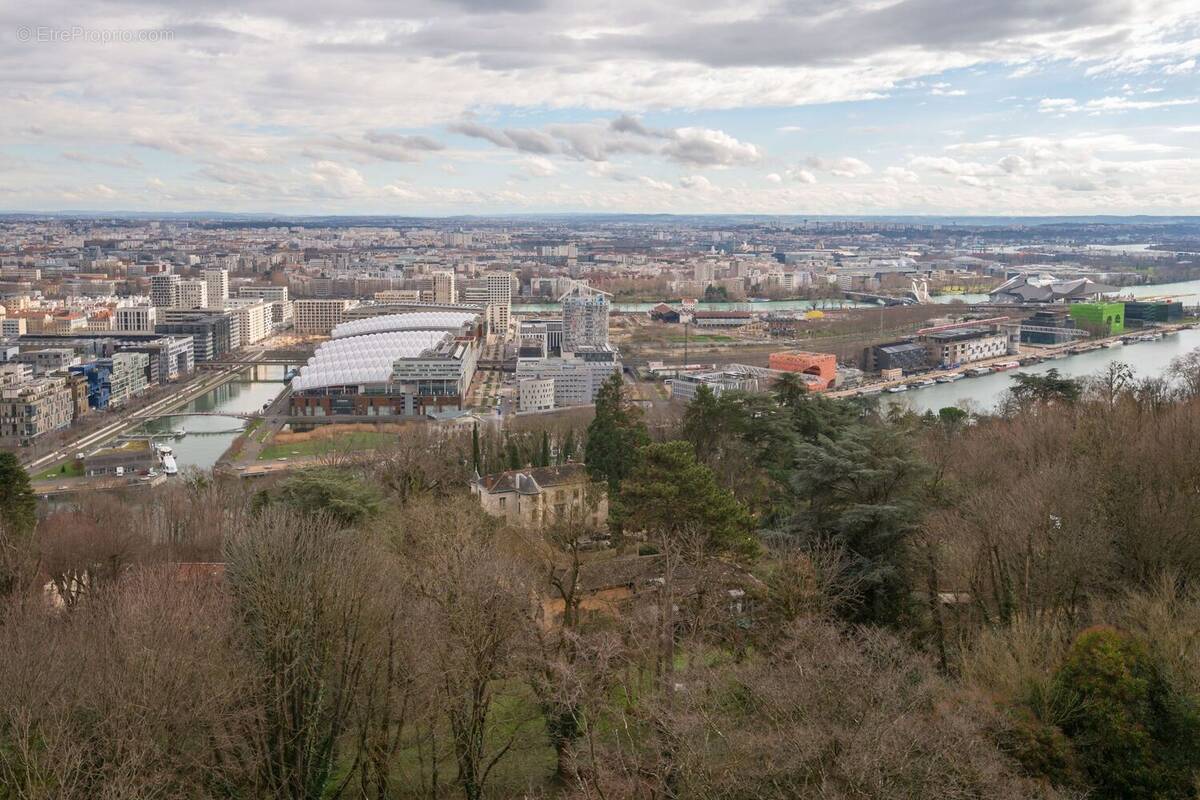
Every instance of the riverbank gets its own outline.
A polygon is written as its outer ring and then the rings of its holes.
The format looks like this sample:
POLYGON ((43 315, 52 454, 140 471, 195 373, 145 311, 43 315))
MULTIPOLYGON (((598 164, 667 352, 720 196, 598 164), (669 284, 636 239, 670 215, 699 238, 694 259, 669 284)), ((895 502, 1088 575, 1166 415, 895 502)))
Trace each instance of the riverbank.
POLYGON ((1191 323, 1161 326, 1143 333, 1159 332, 1165 335, 1156 341, 1123 343, 1122 339, 1140 334, 1127 332, 1122 335, 1047 347, 1025 346, 1019 355, 1009 355, 974 363, 952 370, 937 370, 893 381, 881 381, 853 389, 830 393, 833 397, 878 396, 890 405, 903 405, 917 412, 934 411, 947 406, 967 406, 980 411, 992 411, 1012 385, 1012 376, 1018 372, 1041 374, 1054 369, 1065 377, 1084 378, 1100 373, 1113 361, 1125 361, 1136 375, 1147 376, 1162 374, 1174 358, 1200 346, 1200 331, 1191 323), (951 383, 939 383, 898 393, 888 393, 887 389, 903 384, 910 385, 916 380, 933 378, 959 372, 964 377, 951 383), (1027 362, 1018 368, 977 376, 969 375, 969 369, 1036 357, 1037 361, 1027 362))

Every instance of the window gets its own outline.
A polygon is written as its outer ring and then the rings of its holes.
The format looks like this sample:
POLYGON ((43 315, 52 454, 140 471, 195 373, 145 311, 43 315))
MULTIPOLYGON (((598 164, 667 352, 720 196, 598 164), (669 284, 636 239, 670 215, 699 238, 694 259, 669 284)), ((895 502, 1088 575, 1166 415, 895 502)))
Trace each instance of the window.
POLYGON ((499 508, 504 509, 506 506, 506 498, 501 496, 498 500, 498 504, 499 508))

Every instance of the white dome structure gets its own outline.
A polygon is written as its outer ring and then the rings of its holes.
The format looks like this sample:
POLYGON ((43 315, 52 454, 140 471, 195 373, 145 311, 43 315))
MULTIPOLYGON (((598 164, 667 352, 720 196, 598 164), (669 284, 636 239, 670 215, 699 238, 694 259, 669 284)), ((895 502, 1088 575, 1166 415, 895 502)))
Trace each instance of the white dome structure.
POLYGON ((391 377, 394 363, 399 359, 418 357, 454 335, 463 325, 477 318, 477 313, 435 311, 399 314, 356 320, 338 325, 333 332, 333 338, 320 346, 292 382, 294 392, 328 387, 385 382, 391 377))
POLYGON ((378 316, 344 322, 333 328, 330 338, 337 340, 366 334, 399 331, 443 331, 457 330, 478 317, 478 312, 450 311, 421 311, 378 316))

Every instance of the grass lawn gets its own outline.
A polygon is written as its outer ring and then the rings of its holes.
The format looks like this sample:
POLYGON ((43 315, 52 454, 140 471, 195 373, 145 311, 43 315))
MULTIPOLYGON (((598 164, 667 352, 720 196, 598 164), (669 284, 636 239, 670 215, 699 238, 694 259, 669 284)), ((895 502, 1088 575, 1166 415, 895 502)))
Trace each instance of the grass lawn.
POLYGON ((50 468, 31 476, 31 480, 35 481, 50 480, 63 477, 82 477, 84 473, 82 461, 72 460, 50 468))
POLYGON ((292 443, 273 443, 264 447, 258 456, 259 460, 272 460, 283 457, 323 455, 332 452, 347 452, 372 449, 395 442, 399 436, 395 433, 371 432, 356 432, 333 438, 324 438, 292 443))
POLYGON ((681 335, 673 335, 668 337, 670 341, 677 342, 684 342, 686 340, 692 343, 726 343, 735 341, 734 337, 716 334, 701 334, 699 335, 691 335, 686 337, 681 335))

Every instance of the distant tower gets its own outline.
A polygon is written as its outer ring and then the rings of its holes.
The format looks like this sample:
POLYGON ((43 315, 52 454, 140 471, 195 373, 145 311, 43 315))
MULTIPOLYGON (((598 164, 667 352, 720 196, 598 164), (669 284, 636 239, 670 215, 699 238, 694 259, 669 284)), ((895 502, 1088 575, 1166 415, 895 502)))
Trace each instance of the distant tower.
POLYGON ((180 277, 175 274, 158 274, 150 276, 150 295, 151 305, 156 308, 178 308, 180 297, 180 277))
POLYGON ((455 282, 455 273, 451 271, 438 271, 433 273, 433 282, 434 302, 445 304, 452 304, 457 302, 457 294, 455 282))
POLYGON ((487 293, 487 309, 489 329, 507 339, 511 311, 512 287, 514 276, 507 272, 496 272, 488 271, 484 276, 487 293))
POLYGON ((579 347, 608 345, 608 321, 611 305, 608 293, 593 288, 581 281, 576 281, 570 290, 560 298, 563 316, 563 331, 562 352, 574 352, 579 347))
POLYGON ((207 300, 210 307, 223 308, 229 296, 229 285, 228 270, 212 268, 203 270, 203 275, 207 288, 207 300))

